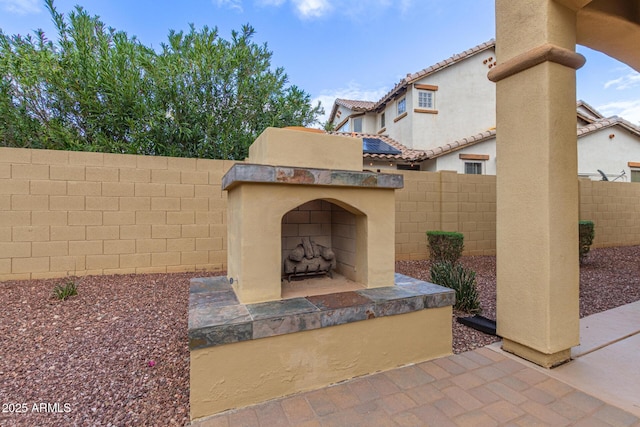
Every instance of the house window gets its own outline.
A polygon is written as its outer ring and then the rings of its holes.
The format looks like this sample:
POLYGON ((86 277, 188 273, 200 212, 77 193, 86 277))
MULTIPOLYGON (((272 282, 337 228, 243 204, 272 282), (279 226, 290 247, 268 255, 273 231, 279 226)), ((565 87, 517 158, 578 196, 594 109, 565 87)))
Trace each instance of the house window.
POLYGON ((418 164, 412 163, 410 164, 397 164, 397 169, 400 170, 415 170, 419 171, 420 169, 420 165, 418 164))
POLYGON ((630 168, 630 182, 640 182, 640 162, 628 162, 627 166, 630 168))
POLYGON ((430 90, 419 90, 418 93, 418 108, 431 109, 431 110, 435 109, 435 92, 430 90))
POLYGON ((397 114, 398 116, 406 112, 406 98, 402 98, 402 99, 398 101, 397 108, 397 114))
POLYGON ((386 125, 385 120, 386 122, 385 112, 382 112, 380 118, 380 128, 384 128, 386 125))
POLYGON ((480 162, 465 162, 465 174, 482 174, 482 163, 480 162))
POLYGON ((361 133, 362 131, 362 118, 354 118, 353 121, 353 132, 357 132, 361 133))

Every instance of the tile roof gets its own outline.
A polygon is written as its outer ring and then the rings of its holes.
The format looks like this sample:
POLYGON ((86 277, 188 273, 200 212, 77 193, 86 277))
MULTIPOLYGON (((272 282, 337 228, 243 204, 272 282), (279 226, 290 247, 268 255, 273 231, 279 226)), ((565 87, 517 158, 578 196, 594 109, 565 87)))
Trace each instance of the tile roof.
POLYGON ((394 86, 395 87, 376 102, 340 99, 335 100, 329 120, 333 120, 339 105, 343 106, 357 112, 364 112, 373 111, 387 103, 391 99, 399 92, 403 90, 409 85, 416 81, 459 62, 474 55, 495 47, 495 40, 491 40, 459 53, 415 73, 410 73, 394 86))
POLYGON ((591 123, 599 119, 604 119, 605 117, 598 111, 590 105, 582 100, 578 100, 576 104, 578 118, 583 120, 588 123, 591 123), (587 114, 580 111, 581 107, 587 111, 587 114))
POLYGON ((478 134, 449 143, 431 150, 425 150, 426 159, 433 159, 449 153, 490 139, 496 136, 496 129, 491 129, 484 132, 478 133, 478 134))
POLYGON ((619 125, 626 129, 635 135, 640 136, 640 127, 633 124, 617 116, 612 116, 612 117, 600 119, 582 127, 578 128, 577 133, 578 137, 581 137, 602 129, 614 126, 619 125))
POLYGON ((368 111, 375 106, 375 102, 368 101, 352 100, 337 98, 335 101, 336 104, 343 106, 350 109, 354 111, 368 111))
POLYGON ((421 150, 411 149, 391 138, 385 135, 377 134, 356 133, 334 132, 329 132, 330 134, 351 136, 359 138, 377 138, 402 152, 398 155, 384 154, 377 154, 363 153, 363 158, 374 159, 404 161, 412 162, 410 161, 418 161, 426 159, 425 151, 421 150))
MULTIPOLYGON (((487 131, 443 145, 434 149, 424 151, 424 159, 433 159, 449 153, 496 137, 496 130, 492 129, 487 131)), ((603 118, 581 127, 577 129, 577 134, 578 138, 585 136, 601 129, 619 125, 636 135, 640 137, 640 127, 633 124, 617 116, 613 116, 608 118, 603 118)))
POLYGON ((364 112, 372 110, 375 105, 375 102, 370 101, 352 100, 337 98, 334 102, 329 118, 329 121, 333 121, 338 111, 338 107, 342 106, 351 110, 355 112, 364 112))
POLYGON ((415 73, 409 74, 398 83, 396 84, 394 88, 381 98, 376 104, 374 109, 383 105, 396 95, 399 92, 416 81, 441 70, 457 63, 474 55, 495 47, 495 40, 491 39, 470 49, 461 52, 415 73))

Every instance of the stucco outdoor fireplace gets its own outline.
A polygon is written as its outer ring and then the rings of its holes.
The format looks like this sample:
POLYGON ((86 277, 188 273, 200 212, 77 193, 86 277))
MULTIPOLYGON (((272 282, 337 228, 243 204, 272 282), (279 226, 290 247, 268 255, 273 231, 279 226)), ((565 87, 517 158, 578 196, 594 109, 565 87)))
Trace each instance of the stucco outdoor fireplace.
POLYGON ((248 160, 232 166, 222 181, 222 188, 228 192, 227 229, 227 276, 191 279, 189 307, 190 407, 192 419, 339 382, 355 377, 437 357, 451 353, 451 317, 454 294, 452 290, 395 273, 395 190, 403 186, 403 175, 362 172, 362 139, 287 129, 267 129, 250 147, 248 160), (326 273, 334 277, 320 279, 333 285, 314 287, 316 273, 326 273))
MULTIPOLYGON (((321 268, 321 274, 327 265, 321 261, 335 264, 335 272, 352 285, 343 291, 354 289, 384 287, 394 283, 395 211, 394 190, 403 187, 403 176, 394 174, 380 174, 362 171, 362 143, 360 139, 338 136, 329 136, 306 131, 271 128, 264 132, 250 148, 248 162, 234 165, 223 178, 223 189, 228 192, 228 276, 241 303, 250 303, 277 300, 287 296, 287 288, 281 287, 282 277, 288 289, 304 289, 305 281, 291 281, 292 278, 304 278, 307 274, 290 274, 292 253, 299 255, 298 245, 306 246, 303 256, 310 258, 309 252, 334 253, 335 259, 320 256, 317 262, 302 259, 296 273, 312 273, 314 268, 321 268), (335 169, 325 169, 329 164, 335 169)), ((313 294, 323 291, 308 290, 313 294)))

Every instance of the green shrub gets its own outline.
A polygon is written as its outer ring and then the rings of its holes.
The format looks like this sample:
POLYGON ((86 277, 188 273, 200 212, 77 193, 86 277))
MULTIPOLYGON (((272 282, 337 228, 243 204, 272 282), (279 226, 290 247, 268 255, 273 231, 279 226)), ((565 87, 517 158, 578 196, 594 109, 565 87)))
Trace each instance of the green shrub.
POLYGON ((72 296, 77 295, 77 286, 74 281, 68 280, 64 285, 60 284, 56 285, 53 291, 53 298, 60 300, 65 300, 72 296))
POLYGON ((470 313, 477 313, 481 311, 475 278, 475 272, 460 265, 449 262, 441 262, 437 263, 433 263, 430 270, 431 280, 434 283, 454 290, 456 302, 453 308, 470 313))
POLYGON ((594 223, 591 221, 579 221, 579 259, 582 264, 584 260, 589 252, 595 235, 594 227, 594 223))
POLYGON ((435 263, 446 262, 456 263, 461 256, 464 248, 464 237, 462 233, 457 232, 435 231, 428 231, 426 232, 429 249, 429 254, 431 261, 435 263))

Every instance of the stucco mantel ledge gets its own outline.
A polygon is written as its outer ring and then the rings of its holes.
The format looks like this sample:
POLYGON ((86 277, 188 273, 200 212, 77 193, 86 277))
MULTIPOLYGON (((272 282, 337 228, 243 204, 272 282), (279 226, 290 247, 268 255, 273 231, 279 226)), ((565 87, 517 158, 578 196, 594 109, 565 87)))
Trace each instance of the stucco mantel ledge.
POLYGON ((233 165, 222 179, 222 190, 228 190, 241 183, 289 184, 373 188, 394 189, 404 188, 403 175, 371 172, 293 167, 239 163, 233 165))
POLYGON ((395 286, 367 289, 330 294, 295 298, 252 304, 240 304, 226 276, 192 279, 190 289, 188 334, 190 351, 209 347, 334 326, 423 310, 451 306, 455 303, 455 292, 447 288, 396 273, 395 278, 395 286))

